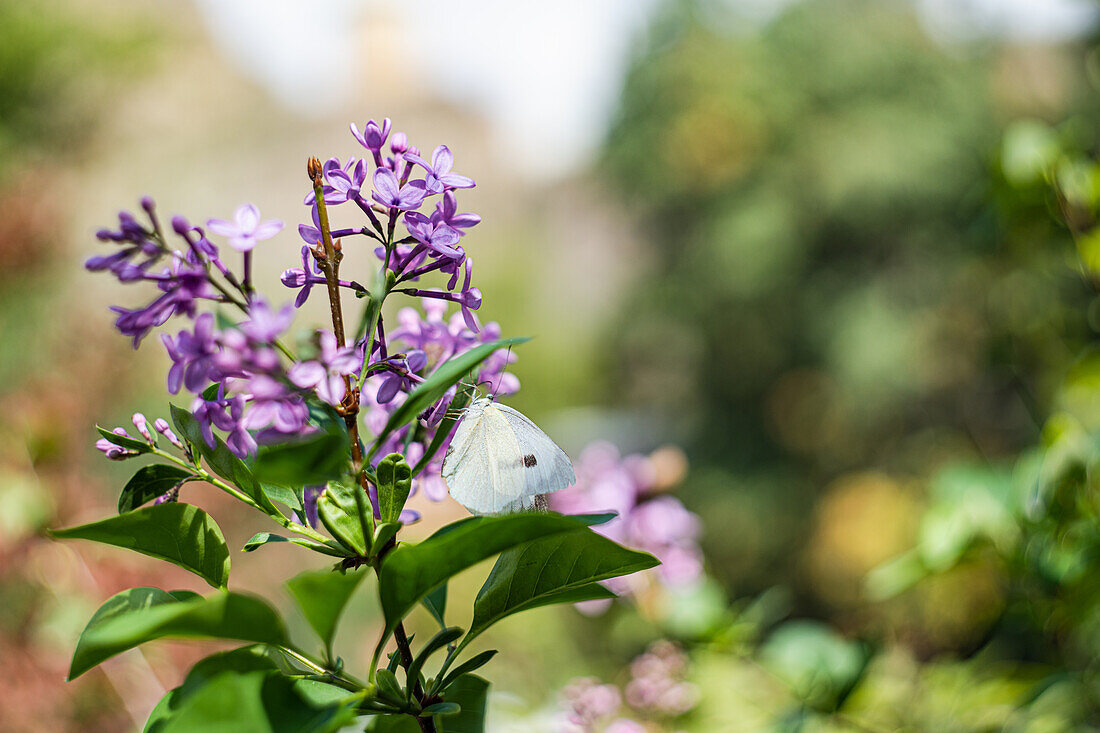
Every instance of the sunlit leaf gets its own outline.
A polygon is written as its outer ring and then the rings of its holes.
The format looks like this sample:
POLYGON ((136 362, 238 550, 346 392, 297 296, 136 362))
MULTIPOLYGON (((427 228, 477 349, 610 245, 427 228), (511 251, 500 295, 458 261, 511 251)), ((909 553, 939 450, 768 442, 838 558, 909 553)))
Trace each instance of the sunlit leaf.
POLYGON ((311 571, 303 572, 286 582, 287 588, 311 626, 321 639, 327 650, 331 645, 339 619, 349 599, 367 574, 365 570, 343 572, 331 571, 311 571))
POLYGON ((95 617, 82 634, 78 644, 79 657, 74 656, 69 679, 75 678, 97 664, 121 652, 152 640, 167 637, 183 638, 198 637, 233 639, 279 645, 288 643, 285 628, 276 611, 264 601, 254 596, 228 592, 219 592, 206 597, 188 597, 176 603, 167 602, 162 595, 148 593, 117 601, 113 597, 105 606, 115 603, 98 622, 95 617))
POLYGON ((155 558, 165 560, 197 574, 214 587, 226 587, 230 566, 229 551, 221 531, 215 521, 200 508, 188 504, 171 502, 147 507, 96 522, 69 528, 49 531, 52 537, 62 539, 85 539, 130 549, 155 558))
POLYGON ((150 501, 159 497, 183 481, 195 475, 191 472, 178 467, 164 464, 155 464, 140 468, 131 478, 122 490, 118 503, 118 510, 120 514, 131 511, 150 501))

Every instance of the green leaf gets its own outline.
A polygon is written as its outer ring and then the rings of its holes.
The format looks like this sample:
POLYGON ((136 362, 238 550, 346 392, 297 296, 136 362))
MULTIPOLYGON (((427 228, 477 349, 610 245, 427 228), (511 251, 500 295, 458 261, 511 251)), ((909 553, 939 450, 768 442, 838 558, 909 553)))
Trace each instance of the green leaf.
POLYGON ((336 432, 320 432, 305 439, 275 445, 260 450, 254 464, 253 470, 259 481, 290 487, 323 484, 342 475, 347 469, 350 460, 348 443, 346 437, 336 432))
POLYGON ((96 429, 103 438, 116 445, 122 448, 135 451, 142 454, 150 452, 153 448, 148 442, 143 439, 137 439, 117 434, 96 424, 96 429))
POLYGON ((437 729, 442 733, 484 733, 489 683, 479 676, 468 674, 457 678, 446 693, 446 701, 460 705, 462 711, 458 714, 437 719, 437 729))
POLYGON ((390 552, 383 562, 379 575, 379 592, 386 622, 386 629, 376 654, 401 619, 426 595, 452 576, 500 552, 545 536, 575 531, 584 524, 575 518, 549 513, 526 513, 500 516, 471 517, 444 527, 427 539, 415 545, 403 545, 390 552))
POLYGON ((405 693, 397 679, 393 671, 387 668, 378 668, 375 673, 375 680, 380 694, 383 698, 402 706, 406 700, 405 693))
POLYGON ((438 586, 424 597, 421 602, 442 628, 446 628, 446 624, 444 618, 447 596, 447 584, 445 583, 438 586))
POLYGON ((497 350, 526 342, 529 338, 511 338, 480 345, 445 363, 437 368, 435 372, 410 393, 404 403, 393 412, 382 431, 378 434, 368 457, 368 462, 373 458, 390 433, 411 422, 433 403, 440 399, 450 388, 497 350))
POLYGON ((137 611, 164 604, 180 604, 181 599, 161 589, 153 587, 137 587, 118 593, 107 600, 91 617, 78 640, 71 663, 68 679, 73 679, 84 671, 93 667, 107 657, 99 657, 94 648, 90 646, 86 639, 90 632, 114 618, 137 611))
POLYGON ((615 597, 596 582, 657 566, 658 560, 649 554, 628 549, 587 528, 537 539, 502 553, 475 600, 473 622, 463 646, 490 626, 506 616, 522 611, 556 603, 570 603, 598 598, 615 597))
POLYGON ((457 391, 455 396, 448 407, 447 412, 436 428, 431 442, 417 463, 412 472, 414 476, 419 475, 442 447, 443 443, 450 437, 454 426, 458 421, 462 410, 471 402, 476 387, 471 384, 463 384, 457 391))
POLYGON ((376 525, 372 541, 371 552, 371 556, 377 556, 395 536, 402 526, 399 522, 381 522, 376 525))
POLYGON ((330 649, 339 619, 350 597, 366 575, 365 570, 342 572, 333 571, 310 571, 304 572, 287 581, 286 586, 309 623, 321 639, 326 649, 330 649))
POLYGON ((491 660, 498 652, 497 650, 487 650, 476 655, 452 670, 435 688, 440 691, 444 691, 460 677, 470 673, 483 666, 491 660))
POLYGON ((278 658, 264 645, 250 645, 233 650, 212 655, 201 660, 193 666, 180 686, 169 691, 160 701, 150 715, 144 728, 144 733, 161 733, 168 721, 181 707, 186 699, 212 679, 223 672, 230 671, 241 673, 253 671, 274 670, 278 669, 278 658))
POLYGON ((162 733, 190 733, 197 730, 206 733, 233 733, 240 730, 255 733, 327 733, 338 730, 354 720, 353 704, 358 696, 348 694, 347 701, 325 706, 317 705, 303 694, 298 684, 276 671, 257 670, 241 673, 228 670, 216 676, 183 701, 178 711, 163 724, 162 733))
POLYGON ((461 706, 453 702, 441 702, 425 707, 418 717, 446 716, 457 715, 461 710, 461 706))
POLYGON ((86 539, 129 549, 173 563, 200 576, 214 587, 224 588, 227 584, 230 566, 229 552, 222 532, 214 520, 202 510, 190 504, 171 502, 151 506, 96 522, 74 527, 49 531, 52 537, 62 539, 86 539))
POLYGON ((345 547, 360 556, 367 556, 368 544, 364 535, 363 520, 359 515, 358 506, 355 496, 357 492, 365 507, 369 507, 369 501, 358 484, 350 485, 343 482, 330 481, 317 501, 318 517, 330 534, 345 547))
POLYGON ((401 512, 410 493, 412 480, 412 471, 402 455, 398 453, 392 453, 381 460, 376 467, 379 509, 382 522, 398 522, 401 512))
POLYGON ((218 592, 206 597, 198 597, 176 603, 160 602, 132 609, 121 606, 96 623, 90 623, 81 636, 78 646, 79 658, 74 656, 69 678, 73 679, 110 657, 149 641, 165 637, 184 638, 204 637, 232 639, 284 646, 289 642, 282 621, 274 609, 259 597, 229 592, 218 592))
POLYGON ((432 654, 462 636, 463 629, 459 627, 450 627, 442 630, 434 635, 423 647, 407 670, 407 686, 411 689, 419 677, 420 672, 426 662, 432 654))
POLYGON ((254 535, 242 548, 244 552, 251 552, 266 544, 279 543, 291 543, 327 555, 340 558, 349 557, 353 555, 335 543, 325 544, 303 537, 286 537, 267 532, 261 532, 254 535))
POLYGON ((282 503, 294 511, 300 514, 304 511, 302 491, 302 486, 294 487, 288 487, 275 484, 262 484, 262 488, 265 493, 271 499, 282 503))
POLYGON ((364 730, 367 733, 421 733, 422 730, 414 718, 406 714, 381 714, 371 716, 364 730))
POLYGON ((195 450, 204 458, 211 469, 222 478, 233 484, 257 503, 260 508, 271 516, 280 516, 279 511, 273 504, 247 465, 232 452, 221 438, 214 436, 215 444, 212 449, 204 439, 200 425, 191 412, 171 404, 170 409, 173 422, 182 437, 191 443, 195 450))
POLYGON ((118 501, 118 512, 122 514, 136 509, 147 502, 160 496, 185 480, 195 477, 193 473, 174 466, 162 464, 155 464, 140 468, 131 478, 124 487, 118 501))

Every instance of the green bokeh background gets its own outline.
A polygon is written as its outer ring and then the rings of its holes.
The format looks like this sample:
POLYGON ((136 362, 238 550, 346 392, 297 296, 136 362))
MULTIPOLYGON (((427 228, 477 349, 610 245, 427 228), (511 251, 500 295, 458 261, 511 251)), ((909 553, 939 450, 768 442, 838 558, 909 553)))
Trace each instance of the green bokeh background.
MULTIPOLYGON (((651 730, 1090 730, 1100 725, 1098 566, 1094 464, 1098 371, 1090 350, 1100 324, 1090 238, 1099 184, 1090 160, 1099 112, 1093 38, 1053 45, 947 41, 931 36, 906 2, 805 0, 752 27, 729 4, 666 0, 637 41, 604 144, 583 171, 546 186, 493 162, 485 120, 441 102, 372 93, 353 108, 311 118, 294 117, 233 70, 186 7, 48 1, 37 6, 0 0, 0 567, 0 650, 12 673, 0 690, 0 718, 7 730, 125 730, 210 647, 161 643, 68 685, 61 682, 73 640, 97 603, 130 584, 192 587, 183 575, 112 550, 47 542, 40 528, 103 514, 130 472, 92 451, 92 423, 123 424, 134 410, 164 415, 163 359, 153 338, 137 355, 111 331, 106 307, 131 293, 80 269, 96 228, 146 192, 197 220, 226 215, 245 199, 293 224, 302 219, 303 158, 355 154, 344 120, 390 115, 413 138, 446 139, 480 185, 461 202, 486 220, 466 241, 476 253, 486 319, 499 319, 507 335, 534 334, 515 368, 525 387, 512 402, 549 429, 574 456, 591 438, 608 438, 628 452, 678 444, 690 463, 677 495, 703 519, 708 582, 695 590, 643 598, 596 618, 554 608, 508 623, 484 642, 505 649, 486 673, 497 682, 493 730, 554 730, 558 688, 579 674, 624 682, 624 666, 654 638, 670 637, 688 648, 702 703, 682 720, 649 720, 651 730)), ((237 586, 270 594, 292 616, 279 584, 298 556, 234 556, 237 586)), ((369 590, 354 599, 339 640, 351 661, 368 653, 378 620, 369 590)), ((201 488, 191 500, 208 505, 237 545, 262 526, 249 515, 201 488)), ((278 298, 277 273, 297 259, 290 225, 258 275, 278 298)), ((461 513, 449 504, 430 508, 423 531, 461 513)), ((473 592, 455 590, 451 608, 468 608, 473 592)), ((349 252, 347 269, 369 258, 349 252)))

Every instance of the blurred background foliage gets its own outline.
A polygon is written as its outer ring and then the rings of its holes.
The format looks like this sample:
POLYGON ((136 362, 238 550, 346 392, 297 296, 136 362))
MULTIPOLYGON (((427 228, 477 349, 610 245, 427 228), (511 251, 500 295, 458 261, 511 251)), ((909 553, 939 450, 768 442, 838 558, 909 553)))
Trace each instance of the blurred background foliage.
MULTIPOLYGON (((478 260, 489 318, 499 317, 508 332, 539 332, 516 366, 526 386, 516 402, 576 454, 578 434, 594 431, 629 452, 680 444, 690 467, 676 494, 701 517, 708 579, 689 588, 653 588, 597 617, 550 609, 504 627, 486 642, 505 649, 487 672, 498 681, 493 731, 559 730, 564 705, 554 691, 576 675, 629 686, 629 662, 659 636, 678 642, 699 702, 683 716, 623 709, 655 731, 1054 731, 1100 729, 1100 534, 1094 465, 1100 457, 1100 357, 1093 351, 1100 326, 1100 170, 1096 165, 1100 68, 1094 37, 1052 44, 946 40, 929 34, 910 3, 886 0, 808 0, 791 4, 764 24, 748 25, 734 2, 664 0, 636 45, 604 144, 587 172, 543 188, 493 170, 476 191, 505 191, 470 208, 486 214, 478 260), (554 301, 571 283, 586 293, 554 301)), ((214 72, 196 26, 85 2, 0 2, 0 410, 0 608, 0 654, 24 671, 0 687, 0 720, 8 730, 121 730, 205 650, 166 643, 66 686, 61 681, 73 639, 97 602, 126 585, 182 586, 184 579, 112 553, 65 549, 38 538, 37 529, 113 503, 124 474, 93 456, 90 423, 125 417, 131 405, 163 413, 160 377, 140 377, 128 348, 58 290, 88 286, 75 264, 95 224, 110 221, 96 183, 137 200, 129 178, 149 148, 176 150, 177 159, 155 158, 170 193, 208 183, 187 205, 254 194, 242 185, 268 169, 291 182, 274 192, 297 212, 296 156, 353 150, 325 147, 334 137, 283 119, 251 87, 214 72), (180 36, 190 39, 186 59, 216 102, 188 117, 177 140, 136 131, 164 100, 142 84, 151 75, 170 97, 188 84, 160 58, 180 59, 180 36), (231 170, 212 179, 191 154, 231 170), (64 224, 95 209, 85 232, 64 224)), ((439 119, 441 134, 469 142, 471 174, 487 168, 483 127, 446 104, 396 99, 406 119, 439 119)), ((286 556, 237 560, 257 576, 250 588, 277 587, 286 556)), ((372 101, 315 123, 327 130, 389 110, 372 101)), ((345 634, 351 646, 378 621, 360 597, 345 634)), ((256 528, 241 514, 218 519, 243 541, 256 528)), ((226 215, 241 199, 231 198, 196 217, 226 215)), ((455 609, 471 601, 452 587, 455 609)))

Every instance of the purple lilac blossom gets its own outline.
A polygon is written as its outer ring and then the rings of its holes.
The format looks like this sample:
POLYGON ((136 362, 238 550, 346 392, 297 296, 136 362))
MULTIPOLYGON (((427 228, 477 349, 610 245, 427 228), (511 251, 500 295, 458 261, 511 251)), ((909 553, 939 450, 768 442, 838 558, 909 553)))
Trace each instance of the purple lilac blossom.
POLYGON ((303 389, 313 389, 322 401, 335 406, 342 402, 346 393, 346 376, 357 373, 362 365, 362 358, 353 347, 339 348, 334 333, 327 331, 320 331, 320 350, 317 359, 296 364, 288 372, 291 382, 303 389))
POLYGON ((394 209, 407 211, 417 209, 422 203, 426 194, 423 182, 418 180, 401 185, 396 175, 391 171, 385 168, 377 168, 373 176, 374 190, 371 197, 381 205, 394 209))
POLYGON ((233 223, 219 218, 207 220, 207 227, 214 233, 227 238, 230 246, 241 252, 249 252, 261 241, 274 237, 284 226, 282 221, 276 220, 261 221, 260 213, 257 207, 252 204, 244 204, 236 210, 233 223))
POLYGON ((471 188, 475 186, 474 180, 468 177, 451 172, 454 162, 454 156, 446 145, 438 145, 433 152, 430 164, 419 156, 409 152, 405 152, 405 159, 424 168, 427 172, 425 183, 426 190, 430 193, 441 193, 448 189, 463 188, 471 188))
MULTIPOLYGON (((391 118, 385 118, 380 126, 374 119, 367 122, 361 133, 355 123, 351 123, 349 127, 354 137, 361 145, 372 153, 378 165, 382 165, 380 151, 389 135, 391 128, 391 118)), ((398 134, 404 138, 403 132, 398 134)))

